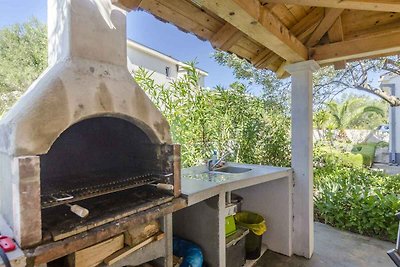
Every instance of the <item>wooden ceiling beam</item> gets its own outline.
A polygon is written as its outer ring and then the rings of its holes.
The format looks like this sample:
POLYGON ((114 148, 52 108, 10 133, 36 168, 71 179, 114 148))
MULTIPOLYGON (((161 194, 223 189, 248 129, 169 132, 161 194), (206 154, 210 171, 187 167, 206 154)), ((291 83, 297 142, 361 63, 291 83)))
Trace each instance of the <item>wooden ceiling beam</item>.
MULTIPOLYGON (((324 14, 324 8, 315 8, 313 7, 305 17, 294 25, 288 29, 302 42, 304 43, 307 39, 320 23, 323 18, 324 14)), ((271 69, 275 62, 282 59, 280 57, 267 48, 262 51, 254 58, 253 57, 252 63, 255 67, 260 68, 266 68, 271 69)), ((278 75, 278 77, 284 76, 284 73, 278 75)), ((277 6, 270 7, 272 6, 268 5, 274 12, 273 8, 277 6)), ((280 70, 284 70, 283 66, 280 70)), ((285 60, 284 65, 287 64, 285 60)))
MULTIPOLYGON (((342 21, 340 15, 329 30, 328 33, 328 38, 330 43, 332 43, 344 41, 344 37, 342 25, 342 21)), ((346 61, 342 60, 334 63, 334 68, 337 70, 346 68, 346 61)))
POLYGON ((267 5, 266 7, 274 14, 275 14, 278 19, 288 28, 292 27, 297 21, 296 17, 295 17, 285 5, 281 4, 272 4, 270 5, 275 5, 271 7, 267 5))
POLYGON ((231 24, 251 38, 264 46, 286 60, 293 62, 297 62, 307 60, 308 58, 307 48, 290 32, 274 14, 265 7, 261 5, 258 0, 196 0, 202 7, 214 13, 218 16, 231 24))
POLYGON ((112 4, 113 4, 118 7, 124 9, 124 10, 129 12, 138 8, 139 7, 142 0, 112 0, 112 4))
POLYGON ((310 59, 316 60, 320 64, 331 64, 343 60, 347 60, 367 58, 384 54, 392 53, 393 54, 400 53, 400 31, 388 34, 362 38, 339 42, 329 44, 310 48, 310 59))
POLYGON ((216 19, 188 1, 176 0, 170 0, 166 1, 160 0, 141 0, 140 8, 152 14, 159 19, 177 26, 181 30, 185 32, 190 32, 194 34, 202 40, 210 40, 215 33, 225 24, 220 18, 216 19))
POLYGON ((372 11, 393 12, 400 12, 400 4, 398 1, 388 0, 265 0, 262 2, 267 3, 288 4, 292 4, 306 6, 315 6, 324 7, 345 9, 364 10, 372 11))
POLYGON ((257 56, 253 58, 252 63, 256 68, 262 68, 262 66, 266 60, 274 54, 272 51, 267 48, 263 49, 265 50, 260 51, 257 56))
POLYGON ((214 48, 220 49, 226 51, 230 49, 242 36, 243 38, 243 33, 229 23, 227 22, 222 26, 218 32, 214 34, 210 40, 210 41, 214 48))
POLYGON ((297 23, 292 27, 291 26, 290 30, 298 39, 304 38, 300 41, 304 41, 315 29, 320 23, 324 16, 324 8, 313 8, 313 10, 305 17, 297 23))
MULTIPOLYGON (((322 19, 324 14, 324 8, 312 8, 308 15, 294 25, 289 28, 292 34, 294 34, 303 44, 306 39, 315 29, 318 25, 322 19)), ((254 58, 252 62, 255 67, 260 68, 270 68, 271 64, 280 59, 280 57, 275 54, 267 48, 262 51, 254 58)), ((274 8, 278 5, 273 6, 269 5, 267 6, 274 12, 275 12, 274 8)))
POLYGON ((309 40, 307 41, 306 46, 311 47, 312 47, 318 44, 323 36, 324 36, 333 25, 338 18, 342 13, 345 9, 336 9, 328 8, 330 9, 325 9, 325 15, 321 22, 312 34, 309 40))
MULTIPOLYGON (((300 41, 305 42, 308 38, 316 29, 321 23, 324 17, 324 8, 318 8, 320 7, 316 8, 313 8, 310 13, 290 29, 291 32, 296 35, 296 36, 300 41)), ((288 76, 288 74, 285 69, 285 67, 290 63, 286 61, 281 64, 279 68, 277 69, 276 74, 278 78, 284 78, 288 76)))

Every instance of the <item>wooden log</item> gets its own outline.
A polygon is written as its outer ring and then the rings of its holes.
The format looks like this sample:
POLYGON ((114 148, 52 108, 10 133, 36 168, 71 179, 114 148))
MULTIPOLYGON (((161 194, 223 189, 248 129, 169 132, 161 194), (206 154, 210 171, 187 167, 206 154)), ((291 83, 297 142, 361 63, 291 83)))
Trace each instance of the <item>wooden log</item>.
POLYGON ((138 224, 142 224, 156 219, 188 206, 186 200, 179 198, 173 200, 173 201, 124 218, 77 235, 60 241, 47 243, 30 250, 25 250, 25 254, 37 265, 41 263, 46 263, 92 245, 113 237, 114 236, 120 234, 138 224))
POLYGON ((102 242, 90 247, 80 250, 68 255, 68 267, 93 267, 99 265, 106 258, 116 252, 120 250, 124 247, 124 236, 122 234, 102 242))
POLYGON ((108 257, 104 259, 104 263, 108 264, 106 265, 111 265, 121 260, 139 249, 151 243, 151 242, 160 240, 164 238, 164 233, 160 233, 151 237, 132 247, 130 246, 124 248, 114 253, 108 257))
POLYGON ((159 232, 160 230, 160 226, 159 222, 155 220, 155 221, 150 222, 145 224, 141 224, 133 227, 124 232, 124 243, 129 246, 134 246, 140 243, 159 232))

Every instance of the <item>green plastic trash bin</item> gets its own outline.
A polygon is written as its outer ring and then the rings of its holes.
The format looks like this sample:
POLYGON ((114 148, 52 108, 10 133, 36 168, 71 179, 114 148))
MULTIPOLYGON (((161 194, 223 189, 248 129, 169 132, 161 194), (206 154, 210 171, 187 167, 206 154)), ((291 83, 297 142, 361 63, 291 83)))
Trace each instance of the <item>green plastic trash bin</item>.
POLYGON ((246 237, 245 243, 246 253, 246 259, 250 260, 259 258, 261 253, 262 240, 262 236, 267 229, 266 225, 265 220, 262 216, 256 213, 248 211, 243 211, 235 214, 235 220, 237 223, 237 225, 244 227, 250 230, 250 233, 246 237))

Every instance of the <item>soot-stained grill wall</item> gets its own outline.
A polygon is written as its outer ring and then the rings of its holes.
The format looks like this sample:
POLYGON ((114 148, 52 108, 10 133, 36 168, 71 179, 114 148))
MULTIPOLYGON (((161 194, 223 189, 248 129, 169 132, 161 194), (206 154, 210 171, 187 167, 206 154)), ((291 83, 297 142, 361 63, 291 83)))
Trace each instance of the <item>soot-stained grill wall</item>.
POLYGON ((151 175, 159 178, 173 172, 173 166, 172 145, 169 150, 165 145, 153 144, 148 136, 140 128, 130 121, 112 117, 98 117, 85 120, 75 124, 62 133, 52 146, 48 153, 40 156, 41 182, 41 196, 47 196, 61 192, 70 192, 78 188, 89 188, 104 184, 112 184, 113 182, 133 177, 139 177, 145 175, 151 175))

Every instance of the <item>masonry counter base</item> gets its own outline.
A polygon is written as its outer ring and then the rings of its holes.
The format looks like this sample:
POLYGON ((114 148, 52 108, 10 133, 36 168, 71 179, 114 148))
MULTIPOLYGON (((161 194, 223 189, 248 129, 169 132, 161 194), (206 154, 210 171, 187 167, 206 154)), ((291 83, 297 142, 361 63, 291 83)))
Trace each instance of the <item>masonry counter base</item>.
POLYGON ((225 235, 226 199, 226 193, 230 192, 243 197, 242 210, 247 210, 255 212, 263 216, 267 223, 267 231, 263 236, 263 248, 267 247, 271 250, 288 256, 292 255, 292 172, 290 168, 229 163, 228 165, 241 168, 248 168, 252 170, 245 173, 235 174, 222 174, 223 178, 213 175, 211 180, 196 179, 196 173, 200 173, 201 178, 207 170, 204 165, 182 170, 182 191, 183 197, 187 198, 189 206, 173 214, 174 234, 198 244, 202 248, 206 264, 210 266, 226 266, 225 235))

